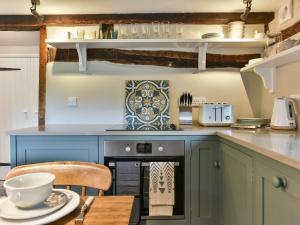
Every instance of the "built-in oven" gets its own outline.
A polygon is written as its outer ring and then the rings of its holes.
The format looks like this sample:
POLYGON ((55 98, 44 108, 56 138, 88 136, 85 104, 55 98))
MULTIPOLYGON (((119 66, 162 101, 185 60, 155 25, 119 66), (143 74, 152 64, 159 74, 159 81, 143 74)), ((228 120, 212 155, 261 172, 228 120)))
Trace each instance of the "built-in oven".
POLYGON ((135 202, 132 216, 130 224, 134 225, 139 223, 144 220, 158 219, 159 220, 169 220, 184 219, 185 206, 184 201, 185 203, 185 184, 184 145, 184 141, 162 141, 157 140, 153 141, 105 141, 104 146, 104 153, 105 163, 111 170, 113 178, 113 183, 111 188, 108 192, 108 194, 115 195, 135 195, 135 202), (153 162, 174 162, 174 190, 175 204, 173 208, 173 216, 149 216, 149 185, 150 163, 153 162))

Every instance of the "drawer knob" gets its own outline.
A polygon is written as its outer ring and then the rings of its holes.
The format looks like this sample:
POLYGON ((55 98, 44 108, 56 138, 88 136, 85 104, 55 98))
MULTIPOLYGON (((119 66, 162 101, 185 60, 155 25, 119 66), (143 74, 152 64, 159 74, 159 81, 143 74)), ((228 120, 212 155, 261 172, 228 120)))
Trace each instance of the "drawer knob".
POLYGON ((287 186, 287 179, 283 177, 274 176, 273 179, 272 183, 275 188, 281 188, 285 189, 287 186))
POLYGON ((130 146, 126 146, 125 149, 126 152, 130 152, 131 151, 131 147, 130 146))
POLYGON ((214 161, 214 167, 216 168, 220 168, 221 166, 221 165, 220 161, 216 161, 218 160, 214 161))

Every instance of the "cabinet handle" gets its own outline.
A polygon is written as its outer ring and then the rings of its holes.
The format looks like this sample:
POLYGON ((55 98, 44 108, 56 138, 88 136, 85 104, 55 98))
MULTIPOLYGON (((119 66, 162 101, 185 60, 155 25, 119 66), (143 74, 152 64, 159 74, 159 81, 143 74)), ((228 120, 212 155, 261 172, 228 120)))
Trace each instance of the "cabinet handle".
POLYGON ((281 188, 285 189, 286 188, 288 183, 286 178, 282 177, 274 176, 273 179, 272 183, 275 188, 281 188))
POLYGON ((214 160, 214 167, 216 168, 220 168, 221 167, 221 163, 220 162, 216 160, 215 162, 214 160))

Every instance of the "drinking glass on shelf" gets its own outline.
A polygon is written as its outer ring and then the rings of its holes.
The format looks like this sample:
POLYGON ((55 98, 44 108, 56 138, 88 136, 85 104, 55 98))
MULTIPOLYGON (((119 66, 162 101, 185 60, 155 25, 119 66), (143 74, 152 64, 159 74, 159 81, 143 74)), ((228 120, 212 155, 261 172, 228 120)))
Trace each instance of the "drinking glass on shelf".
POLYGON ((141 24, 140 26, 141 30, 140 28, 141 34, 140 36, 145 39, 149 38, 149 25, 147 24, 141 24))
POLYGON ((153 38, 160 38, 160 23, 158 22, 153 22, 152 25, 152 30, 153 38))
POLYGON ((119 36, 121 39, 125 39, 128 38, 127 25, 125 24, 120 24, 119 27, 119 36))
POLYGON ((138 38, 138 24, 131 24, 131 38, 138 38))
POLYGON ((175 26, 176 34, 177 38, 182 38, 183 30, 183 23, 177 23, 175 26))
POLYGON ((168 38, 166 39, 170 38, 170 22, 165 22, 161 24, 162 28, 163 36, 163 38, 168 38))

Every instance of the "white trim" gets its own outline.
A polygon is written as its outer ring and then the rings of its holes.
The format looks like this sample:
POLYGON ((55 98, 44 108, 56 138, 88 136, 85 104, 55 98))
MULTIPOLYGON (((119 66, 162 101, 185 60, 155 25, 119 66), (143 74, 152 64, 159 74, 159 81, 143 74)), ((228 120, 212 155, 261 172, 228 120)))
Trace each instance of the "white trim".
POLYGON ((1 54, 0 52, 0 58, 39 58, 39 54, 13 54, 3 53, 1 54))

